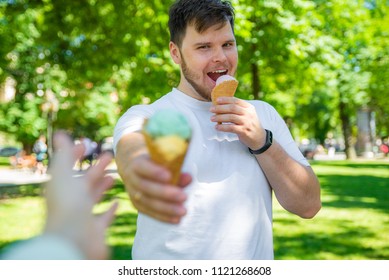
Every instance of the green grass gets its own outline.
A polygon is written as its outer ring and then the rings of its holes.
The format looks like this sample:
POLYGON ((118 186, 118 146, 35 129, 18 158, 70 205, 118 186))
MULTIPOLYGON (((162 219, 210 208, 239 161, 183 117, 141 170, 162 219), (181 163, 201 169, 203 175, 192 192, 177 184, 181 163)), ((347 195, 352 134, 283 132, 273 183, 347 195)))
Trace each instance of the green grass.
POLYGON ((6 167, 10 166, 10 161, 8 157, 0 157, 0 168, 2 167, 6 167))
MULTIPOLYGON (((27 239, 41 232, 43 227, 45 215, 45 203, 42 197, 41 187, 37 185, 28 185, 26 186, 0 187, 0 255, 3 248, 15 241, 27 239)), ((120 180, 117 180, 114 186, 105 196, 102 202, 96 207, 95 212, 98 213, 107 209, 111 204, 113 200, 117 200, 119 204, 115 220, 108 230, 107 240, 112 252, 113 259, 130 259, 132 246, 136 228, 136 223, 137 213, 131 204, 124 190, 124 187, 120 180)))
POLYGON ((15 241, 16 240, 21 240, 26 239, 34 235, 38 234, 43 226, 44 219, 44 210, 43 201, 41 195, 40 186, 29 185, 28 186, 12 187, 0 187, 0 245, 0 249, 6 245, 15 241))
POLYGON ((359 162, 337 161, 335 162, 313 162, 312 165, 320 180, 322 191, 322 209, 314 219, 310 220, 301 219, 283 210, 279 204, 275 203, 274 217, 275 255, 276 259, 380 259, 389 259, 389 162, 359 162))
MULTIPOLYGON (((280 259, 389 259, 389 162, 381 161, 353 162, 345 161, 335 161, 331 162, 311 162, 318 176, 322 187, 322 197, 323 207, 317 216, 310 220, 304 220, 283 210, 278 203, 274 201, 274 236, 275 258, 280 259)), ((0 250, 7 245, 17 240, 25 239, 35 235, 41 231, 44 220, 44 202, 40 195, 40 186, 22 186, 9 188, 0 188, 0 250)), ((112 249, 112 258, 117 259, 130 259, 133 240, 136 228, 136 211, 132 206, 124 190, 122 183, 118 179, 113 189, 109 191, 103 202, 96 207, 96 212, 104 211, 112 199, 116 199, 120 202, 116 219, 108 231, 108 243, 112 249)))

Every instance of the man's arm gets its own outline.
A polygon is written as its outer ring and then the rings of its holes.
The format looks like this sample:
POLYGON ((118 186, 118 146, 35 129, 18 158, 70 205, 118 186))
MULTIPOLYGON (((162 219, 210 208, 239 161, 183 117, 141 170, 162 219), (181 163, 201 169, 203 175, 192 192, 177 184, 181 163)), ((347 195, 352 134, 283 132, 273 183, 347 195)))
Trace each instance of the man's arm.
POLYGON ((280 204, 287 210, 304 218, 310 218, 314 217, 321 207, 320 192, 320 186, 318 180, 311 167, 302 165, 290 157, 280 145, 274 140, 272 146, 265 152, 255 156, 265 174, 280 204))
MULTIPOLYGON (((272 146, 265 152, 255 156, 265 174, 280 204, 287 210, 304 218, 311 218, 321 209, 320 190, 320 186, 317 178, 312 169, 299 163, 287 154, 277 141, 273 141, 272 146)), ((266 134, 259 120, 254 107, 248 102, 235 98, 228 97, 218 99, 218 105, 211 108, 211 112, 216 113, 210 120, 217 123, 220 122, 223 124, 217 124, 216 129, 220 131, 236 133, 242 143, 253 150, 257 150, 264 145, 266 134)))
POLYGON ((115 158, 119 174, 123 180, 125 187, 134 206, 141 212, 163 222, 174 223, 179 223, 182 217, 186 214, 186 210, 183 205, 187 197, 182 188, 191 182, 191 177, 187 174, 182 174, 179 187, 168 184, 171 176, 170 172, 166 169, 154 163, 150 160, 143 135, 138 132, 133 132, 122 136, 117 145, 115 158))

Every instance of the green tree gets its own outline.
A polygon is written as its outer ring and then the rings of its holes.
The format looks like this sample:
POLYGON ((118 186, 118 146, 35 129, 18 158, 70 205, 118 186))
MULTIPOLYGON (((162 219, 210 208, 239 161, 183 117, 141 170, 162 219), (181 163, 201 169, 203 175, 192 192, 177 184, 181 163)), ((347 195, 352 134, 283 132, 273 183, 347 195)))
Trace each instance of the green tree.
MULTIPOLYGON (((178 69, 171 60, 168 49, 167 11, 172 1, 150 0, 97 1, 93 0, 74 1, 56 0, 35 1, 31 0, 15 0, 0 2, 0 84, 10 76, 16 83, 16 96, 14 101, 0 105, 0 129, 13 134, 28 147, 41 131, 46 131, 49 113, 43 110, 51 91, 59 103, 59 111, 53 124, 55 128, 65 128, 76 136, 84 134, 97 140, 111 134, 118 116, 134 104, 152 102, 167 92, 180 81, 178 69)), ((388 5, 383 1, 352 1, 294 0, 276 1, 232 0, 236 10, 236 33, 240 57, 238 76, 240 82, 238 97, 253 99, 262 99, 273 104, 282 115, 293 120, 292 130, 295 136, 324 140, 328 131, 341 131, 347 141, 348 155, 352 155, 356 110, 362 105, 369 105, 377 114, 377 127, 381 133, 388 133, 388 45, 388 5)))
POLYGON ((326 84, 332 74, 328 72, 329 64, 339 64, 338 54, 332 49, 335 40, 321 32, 322 26, 319 16, 316 12, 316 4, 311 1, 242 1, 236 1, 237 7, 237 26, 236 31, 240 48, 240 61, 239 76, 243 83, 239 89, 251 93, 243 97, 266 100, 276 107, 282 115, 293 120, 293 130, 296 136, 311 137, 324 141, 325 135, 334 123, 331 103, 332 95, 326 84), (329 56, 333 57, 330 62, 324 58, 329 56))
POLYGON ((36 43, 36 40, 40 35, 36 24, 40 17, 42 12, 39 8, 19 4, 11 2, 1 4, 1 25, 0 40, 2 43, 1 52, 0 83, 7 77, 12 77, 16 82, 16 95, 14 100, 6 104, 1 104, 1 109, 0 126, 1 130, 14 134, 17 140, 23 143, 24 147, 27 151, 31 150, 31 146, 40 133, 45 127, 44 123, 41 119, 39 107, 40 102, 34 93, 36 90, 37 75, 36 70, 40 63, 39 52, 39 47, 36 43))
POLYGON ((368 6, 372 19, 372 23, 368 31, 371 35, 370 47, 366 57, 368 57, 361 66, 372 73, 368 89, 369 102, 369 106, 375 113, 378 128, 377 135, 379 137, 383 137, 389 135, 389 54, 389 4, 384 1, 373 1, 368 6))
POLYGON ((340 121, 346 148, 346 154, 348 158, 353 158, 356 156, 354 147, 356 132, 356 113, 361 106, 367 104, 367 90, 371 73, 362 69, 362 64, 367 58, 371 36, 368 31, 371 24, 369 10, 362 1, 344 1, 340 2, 336 1, 317 1, 317 10, 322 17, 323 27, 323 32, 328 35, 332 36, 336 41, 334 46, 334 50, 340 58, 340 64, 335 65, 329 69, 336 76, 335 86, 333 89, 336 93, 337 110, 340 121))

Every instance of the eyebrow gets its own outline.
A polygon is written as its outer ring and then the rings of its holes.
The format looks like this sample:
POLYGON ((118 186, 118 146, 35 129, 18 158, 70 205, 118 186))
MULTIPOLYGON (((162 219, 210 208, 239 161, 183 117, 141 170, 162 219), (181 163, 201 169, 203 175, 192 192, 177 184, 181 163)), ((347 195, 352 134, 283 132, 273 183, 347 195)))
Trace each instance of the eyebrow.
MULTIPOLYGON (((209 45, 213 43, 211 42, 197 42, 199 43, 195 43, 194 46, 196 46, 209 45)), ((228 40, 224 42, 223 43, 223 44, 228 43, 236 43, 236 40, 235 39, 231 39, 229 40, 228 40)))

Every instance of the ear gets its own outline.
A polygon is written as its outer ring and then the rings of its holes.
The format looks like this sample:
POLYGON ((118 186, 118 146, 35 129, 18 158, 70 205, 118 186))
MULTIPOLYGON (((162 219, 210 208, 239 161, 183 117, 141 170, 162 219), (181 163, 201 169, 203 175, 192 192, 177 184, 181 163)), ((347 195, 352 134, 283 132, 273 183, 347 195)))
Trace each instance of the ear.
POLYGON ((173 60, 176 64, 181 64, 181 56, 180 51, 178 47, 174 42, 170 41, 169 46, 171 56, 173 60))

